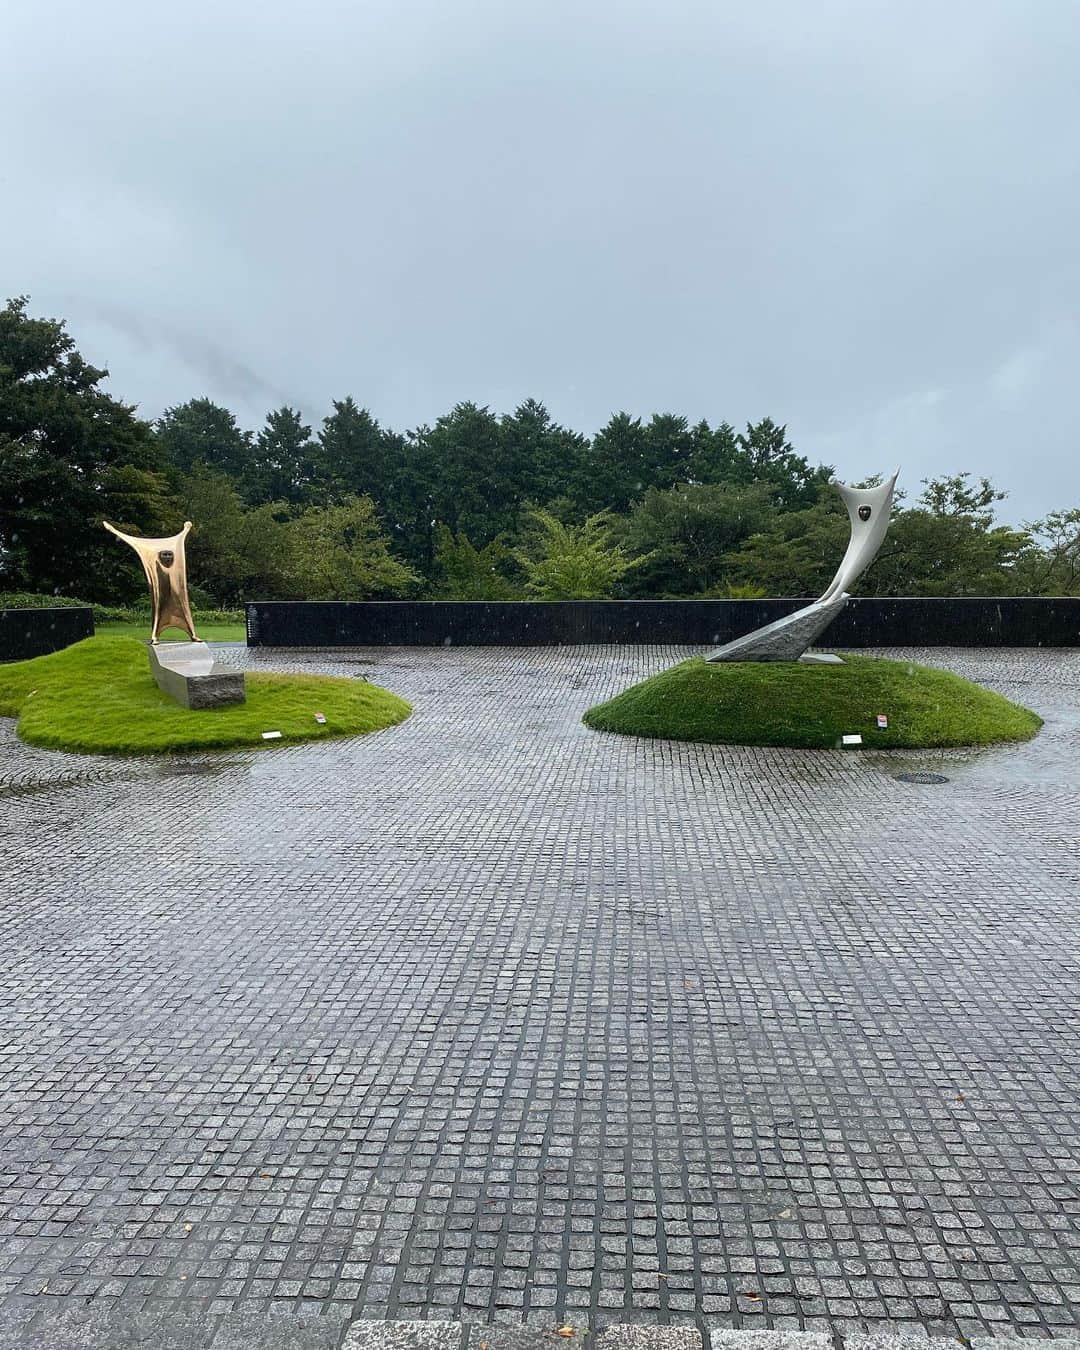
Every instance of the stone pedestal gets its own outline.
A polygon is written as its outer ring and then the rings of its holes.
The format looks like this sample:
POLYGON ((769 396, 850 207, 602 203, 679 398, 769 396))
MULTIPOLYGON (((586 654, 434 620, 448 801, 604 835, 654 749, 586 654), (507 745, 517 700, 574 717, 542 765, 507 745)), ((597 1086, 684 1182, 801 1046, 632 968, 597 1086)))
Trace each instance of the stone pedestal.
POLYGON ((246 702, 244 673, 233 670, 217 662, 206 643, 200 642, 166 642, 149 646, 149 657, 151 672, 160 689, 183 706, 193 711, 246 702))

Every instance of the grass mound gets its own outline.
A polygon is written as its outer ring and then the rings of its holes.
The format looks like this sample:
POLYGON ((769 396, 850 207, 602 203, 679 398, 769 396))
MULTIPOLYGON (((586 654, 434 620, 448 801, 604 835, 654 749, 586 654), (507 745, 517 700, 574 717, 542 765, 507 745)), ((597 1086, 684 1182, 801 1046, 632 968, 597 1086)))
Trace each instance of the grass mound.
POLYGON ((612 699, 589 710, 583 720, 590 728, 629 735, 710 743, 809 748, 835 748, 844 734, 861 734, 865 746, 875 748, 924 748, 977 745, 1029 739, 1038 731, 1043 719, 1001 696, 949 672, 903 662, 847 655, 842 666, 749 662, 708 664, 699 656, 632 687, 612 699), (888 728, 877 728, 878 713, 888 717, 888 728))
MULTIPOLYGON (((201 619, 196 615, 196 631, 201 641, 246 642, 246 625, 242 622, 221 622, 201 619)), ((151 622, 148 616, 137 622, 95 622, 95 633, 106 636, 129 636, 145 642, 150 638, 151 622)), ((188 641, 188 635, 180 629, 167 629, 160 635, 161 641, 188 641)))
POLYGON ((198 711, 184 709, 159 690, 150 673, 146 645, 128 636, 96 636, 54 653, 23 662, 0 665, 0 714, 18 718, 18 736, 30 744, 70 751, 116 754, 139 754, 274 745, 365 733, 401 722, 410 714, 410 705, 396 695, 361 680, 309 675, 249 673, 246 678, 247 701, 243 704, 198 711), (263 741, 262 731, 280 730, 281 740, 263 741), (326 714, 325 725, 314 721, 316 711, 326 714))

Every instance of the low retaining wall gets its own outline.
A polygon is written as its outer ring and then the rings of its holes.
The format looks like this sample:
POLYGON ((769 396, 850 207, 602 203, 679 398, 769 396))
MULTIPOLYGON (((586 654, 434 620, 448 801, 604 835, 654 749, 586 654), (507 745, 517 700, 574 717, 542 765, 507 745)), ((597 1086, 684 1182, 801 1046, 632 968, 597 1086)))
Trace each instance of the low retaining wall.
POLYGON ((0 661, 22 660, 46 654, 65 647, 94 634, 93 610, 88 607, 56 607, 36 609, 0 609, 0 661))
MULTIPOLYGON (((721 644, 790 613, 808 603, 798 599, 733 600, 516 602, 255 602, 246 604, 247 645, 300 647, 441 645, 512 646, 637 643, 721 644)), ((906 646, 1080 646, 1080 598, 1019 598, 854 598, 826 632, 819 645, 847 647, 906 646)))

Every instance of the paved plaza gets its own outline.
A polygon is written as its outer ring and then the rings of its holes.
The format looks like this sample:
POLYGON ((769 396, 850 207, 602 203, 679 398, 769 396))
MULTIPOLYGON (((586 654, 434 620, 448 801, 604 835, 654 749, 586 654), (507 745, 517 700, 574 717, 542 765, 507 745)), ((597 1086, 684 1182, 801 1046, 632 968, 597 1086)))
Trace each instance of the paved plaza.
POLYGON ((236 1329, 228 1346, 269 1345, 258 1319, 287 1314, 336 1346, 353 1318, 558 1327, 784 1328, 854 1335, 886 1323, 918 1335, 1068 1336, 1080 1317, 1080 651, 890 651, 950 667, 1038 710, 1048 725, 1029 745, 941 754, 764 751, 642 741, 589 732, 579 722, 587 707, 690 653, 684 648, 249 650, 222 649, 232 663, 366 676, 415 703, 409 722, 367 738, 263 751, 130 761, 74 757, 23 747, 0 721, 0 1341, 39 1318, 212 1319, 236 1329))

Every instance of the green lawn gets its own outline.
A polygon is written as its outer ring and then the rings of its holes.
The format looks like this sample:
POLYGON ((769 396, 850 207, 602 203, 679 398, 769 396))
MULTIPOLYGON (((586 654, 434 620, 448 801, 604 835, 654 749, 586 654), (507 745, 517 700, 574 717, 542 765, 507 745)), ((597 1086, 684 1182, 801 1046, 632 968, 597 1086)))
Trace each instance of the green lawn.
POLYGON ((99 635, 44 657, 0 666, 0 715, 18 718, 18 735, 28 743, 62 750, 116 754, 139 754, 238 747, 272 747, 295 742, 366 733, 404 721, 412 709, 402 698, 360 679, 262 673, 246 675, 247 702, 215 709, 187 711, 159 690, 150 673, 146 645, 127 636, 99 635), (281 740, 263 741, 263 731, 280 730, 281 740), (324 713, 326 724, 315 722, 315 712, 324 713))
MULTIPOLYGON (((216 641, 243 642, 247 639, 245 623, 201 623, 196 620, 196 630, 201 640, 212 642, 216 641)), ((124 636, 149 641, 151 627, 149 617, 141 623, 121 622, 96 623, 95 630, 97 634, 112 636, 124 636)), ((189 641, 187 634, 178 629, 168 629, 162 636, 162 641, 189 641)))
POLYGON ((1037 715, 953 673, 906 663, 845 654, 843 666, 745 662, 708 664, 699 656, 638 684, 587 712, 583 720, 593 729, 637 736, 712 743, 813 748, 837 747, 845 734, 860 734, 867 748, 924 748, 974 745, 1030 739, 1043 723, 1037 715), (888 729, 877 728, 877 714, 888 717, 888 729))

